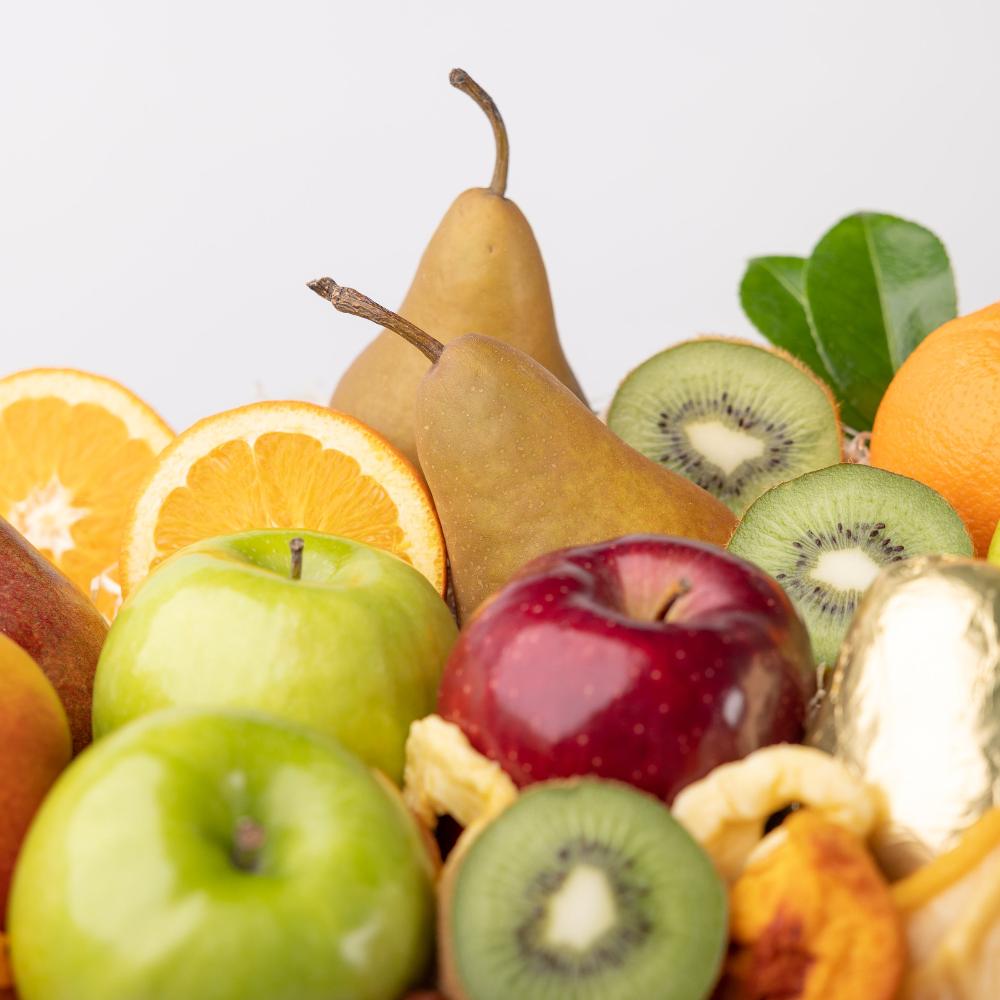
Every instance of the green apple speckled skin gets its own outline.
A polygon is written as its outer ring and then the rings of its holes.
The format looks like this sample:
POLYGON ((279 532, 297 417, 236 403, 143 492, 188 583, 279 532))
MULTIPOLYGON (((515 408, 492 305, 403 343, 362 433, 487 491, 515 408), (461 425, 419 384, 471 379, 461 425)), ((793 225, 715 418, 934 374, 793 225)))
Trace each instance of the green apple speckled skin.
POLYGON ((402 778, 405 739, 411 722, 433 711, 442 667, 456 636, 456 626, 447 606, 421 573, 394 556, 360 543, 315 533, 274 530, 253 532, 207 540, 183 549, 157 569, 126 601, 113 624, 98 665, 94 695, 95 739, 148 712, 168 706, 221 706, 260 709, 325 732, 396 782, 402 778), (301 580, 291 578, 289 542, 297 536, 305 540, 301 580))
POLYGON ((21 1000, 381 1000, 395 1000, 426 971, 432 948, 434 867, 416 825, 396 793, 352 755, 321 735, 256 713, 173 709, 142 720, 96 744, 67 770, 47 798, 30 831, 16 870, 9 914, 13 968, 21 1000), (238 859, 239 830, 250 821, 256 829, 238 859))

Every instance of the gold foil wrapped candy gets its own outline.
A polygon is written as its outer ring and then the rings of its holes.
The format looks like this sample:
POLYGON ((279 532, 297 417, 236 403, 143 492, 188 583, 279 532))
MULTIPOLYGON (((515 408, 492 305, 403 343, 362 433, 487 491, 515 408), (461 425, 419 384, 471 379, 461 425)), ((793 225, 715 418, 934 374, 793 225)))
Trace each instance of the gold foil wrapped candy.
POLYGON ((810 742, 836 755, 882 793, 887 816, 876 830, 873 845, 885 870, 895 877, 905 875, 955 845, 961 834, 993 805, 1000 805, 1000 570, 981 561, 945 556, 915 558, 886 568, 866 592, 843 645, 825 701, 812 728, 810 742))

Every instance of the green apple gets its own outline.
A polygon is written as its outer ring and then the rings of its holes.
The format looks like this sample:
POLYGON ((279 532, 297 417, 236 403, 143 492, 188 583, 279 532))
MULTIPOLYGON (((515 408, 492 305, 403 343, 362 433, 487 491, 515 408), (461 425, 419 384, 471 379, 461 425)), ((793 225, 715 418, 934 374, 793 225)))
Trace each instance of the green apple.
POLYGON ((433 947, 434 865, 417 826, 396 791, 352 755, 318 733, 258 713, 183 709, 161 712, 122 729, 81 755, 57 782, 32 825, 15 870, 8 925, 14 974, 21 1000, 361 1000, 395 1000, 426 971, 433 947))
POLYGON ((207 540, 183 549, 162 565, 125 602, 110 631, 96 670, 93 709, 95 739, 150 711, 169 706, 223 706, 261 709, 325 732, 398 783, 402 777, 404 746, 410 723, 434 710, 440 673, 458 631, 448 607, 424 576, 396 556, 358 542, 312 532, 255 531, 207 540), (289 545, 298 537, 304 541, 299 574, 289 545))
POLYGON ((992 540, 987 557, 989 561, 1000 565, 1000 522, 998 524, 992 540))

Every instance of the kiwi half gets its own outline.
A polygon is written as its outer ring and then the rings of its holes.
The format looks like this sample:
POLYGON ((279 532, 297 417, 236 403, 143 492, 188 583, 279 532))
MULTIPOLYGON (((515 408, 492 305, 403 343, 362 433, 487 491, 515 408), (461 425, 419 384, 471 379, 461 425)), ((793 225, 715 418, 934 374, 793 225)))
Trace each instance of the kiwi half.
POLYGON ((659 801, 623 784, 587 778, 534 786, 449 859, 442 885, 440 949, 445 992, 456 1000, 638 1000, 699 1000, 709 994, 718 976, 727 937, 726 892, 709 858, 659 801))
POLYGON ((841 461, 841 428, 836 404, 828 387, 789 354, 740 341, 707 337, 676 345, 650 358, 628 375, 619 387, 608 412, 608 427, 627 443, 650 458, 683 475, 717 497, 739 515, 761 494, 776 484, 841 461))
POLYGON ((809 473, 769 490, 748 509, 729 542, 728 550, 762 567, 781 583, 807 624, 817 661, 833 665, 841 642, 862 595, 883 566, 918 555, 940 553, 972 556, 972 541, 956 512, 939 493, 912 479, 870 466, 843 464, 809 473))

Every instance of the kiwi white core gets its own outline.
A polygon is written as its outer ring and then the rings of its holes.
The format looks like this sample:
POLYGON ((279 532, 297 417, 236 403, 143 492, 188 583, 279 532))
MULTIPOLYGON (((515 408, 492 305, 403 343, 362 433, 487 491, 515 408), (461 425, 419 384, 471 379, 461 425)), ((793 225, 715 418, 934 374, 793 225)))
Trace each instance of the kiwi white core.
POLYGON ((760 457, 765 452, 766 442, 753 434, 731 428, 716 420, 688 423, 684 429, 690 443, 699 453, 729 476, 745 462, 760 457))
POLYGON ((823 552, 819 557, 815 566, 809 574, 813 579, 841 591, 865 591, 878 575, 880 567, 868 554, 858 548, 848 548, 823 552))
POLYGON ((36 488, 23 499, 12 505, 8 518, 12 526, 30 541, 36 548, 50 552, 56 561, 76 546, 71 530, 75 523, 88 515, 89 509, 73 506, 74 496, 54 475, 47 484, 36 488))
POLYGON ((617 923, 618 917, 614 891, 604 871, 592 865, 579 864, 569 873, 559 890, 550 897, 547 904, 547 919, 543 934, 545 942, 552 947, 562 947, 584 952, 617 923))

